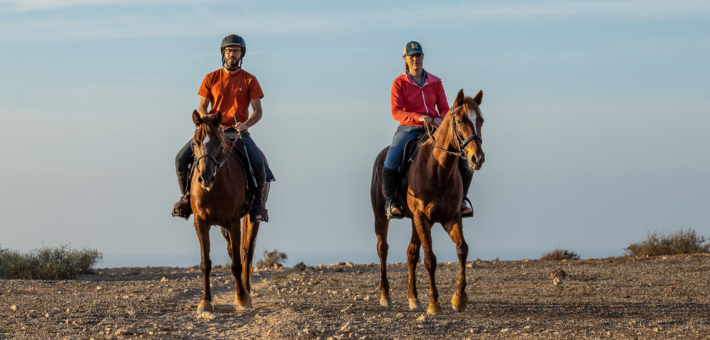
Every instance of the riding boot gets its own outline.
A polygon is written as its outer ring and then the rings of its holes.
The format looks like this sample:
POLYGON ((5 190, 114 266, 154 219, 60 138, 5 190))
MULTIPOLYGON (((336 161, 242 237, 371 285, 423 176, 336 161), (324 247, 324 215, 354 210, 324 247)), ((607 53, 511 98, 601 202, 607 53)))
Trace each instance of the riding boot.
POLYGON ((264 195, 264 191, 266 186, 264 182, 261 182, 259 186, 254 190, 254 200, 249 214, 251 222, 268 222, 269 218, 268 215, 268 211, 265 207, 263 201, 264 195))
POLYGON ((188 186, 189 177, 187 172, 178 172, 177 175, 180 189, 182 196, 180 200, 174 205, 172 212, 172 216, 182 217, 187 220, 192 213, 190 201, 190 194, 188 186))
POLYGON ((473 171, 469 170, 466 165, 464 160, 463 162, 459 162, 459 169, 461 174, 463 190, 463 196, 460 210, 462 218, 466 218, 474 216, 472 205, 470 201, 467 197, 472 180, 473 175, 473 171))
POLYGON ((400 219, 404 217, 403 210, 395 196, 396 194, 396 189, 399 183, 399 174, 397 170, 387 169, 389 168, 383 168, 382 173, 384 191, 386 202, 385 208, 388 219, 400 219))

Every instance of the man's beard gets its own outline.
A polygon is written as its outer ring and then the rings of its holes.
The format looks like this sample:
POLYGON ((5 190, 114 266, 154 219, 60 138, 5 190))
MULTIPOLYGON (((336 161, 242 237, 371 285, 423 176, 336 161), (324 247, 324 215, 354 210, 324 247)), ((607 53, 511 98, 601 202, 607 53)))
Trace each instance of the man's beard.
POLYGON ((225 60, 225 67, 228 69, 237 69, 239 65, 239 60, 235 58, 230 58, 225 60))

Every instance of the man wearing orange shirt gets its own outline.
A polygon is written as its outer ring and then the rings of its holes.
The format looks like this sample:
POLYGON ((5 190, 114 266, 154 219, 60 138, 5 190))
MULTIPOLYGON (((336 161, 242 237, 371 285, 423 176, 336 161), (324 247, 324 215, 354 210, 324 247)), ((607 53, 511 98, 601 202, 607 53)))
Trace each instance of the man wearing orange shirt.
MULTIPOLYGON (((229 35, 223 39, 221 46, 222 62, 222 68, 208 74, 204 79, 199 89, 200 101, 198 112, 202 116, 220 111, 222 115, 222 126, 226 135, 233 141, 240 133, 248 155, 257 185, 254 200, 250 214, 253 221, 261 221, 268 222, 268 213, 263 204, 262 199, 265 186, 266 176, 264 161, 259 150, 249 134, 248 129, 257 123, 262 117, 261 99, 264 95, 256 77, 241 69, 243 57, 246 53, 246 45, 244 39, 237 35, 229 35), (252 114, 247 113, 250 104, 253 110, 252 114)), ((176 156, 176 169, 181 192, 183 196, 174 206, 172 215, 187 219, 192 212, 191 210, 188 184, 188 166, 191 162, 193 157, 189 141, 176 156)))

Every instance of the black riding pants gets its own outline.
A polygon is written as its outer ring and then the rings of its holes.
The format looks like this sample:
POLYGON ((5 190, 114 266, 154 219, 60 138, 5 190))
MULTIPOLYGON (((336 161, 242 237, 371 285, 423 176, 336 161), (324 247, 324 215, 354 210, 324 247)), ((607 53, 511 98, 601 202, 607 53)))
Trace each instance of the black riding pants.
MULTIPOLYGON (((250 136, 250 132, 243 131, 241 134, 243 144, 246 148, 251 166, 254 172, 254 176, 259 186, 262 186, 265 181, 265 173, 264 162, 260 151, 250 136)), ((194 159, 191 146, 191 141, 188 141, 186 145, 179 151, 175 159, 176 171, 187 173, 194 159)), ((224 131, 227 136, 233 142, 234 138, 236 138, 238 134, 237 130, 233 128, 229 128, 224 131)), ((225 145, 224 147, 228 149, 232 145, 225 145)), ((242 147, 238 143, 235 147, 242 147)))

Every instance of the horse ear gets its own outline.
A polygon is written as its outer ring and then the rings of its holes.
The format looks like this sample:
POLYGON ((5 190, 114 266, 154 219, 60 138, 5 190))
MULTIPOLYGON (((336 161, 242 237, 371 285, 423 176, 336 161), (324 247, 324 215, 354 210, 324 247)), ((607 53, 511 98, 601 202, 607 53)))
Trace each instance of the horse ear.
POLYGON ((474 101, 479 105, 481 105, 482 101, 482 98, 483 94, 481 89, 474 98, 474 101))
POLYGON ((457 107, 463 105, 464 95, 463 89, 461 89, 458 93, 454 103, 454 107, 457 107))
POLYGON ((218 126, 221 126, 222 117, 222 113, 219 111, 217 111, 215 115, 215 119, 218 126))
POLYGON ((197 110, 194 110, 192 115, 193 121, 197 127, 198 126, 202 123, 202 121, 200 115, 197 110))

